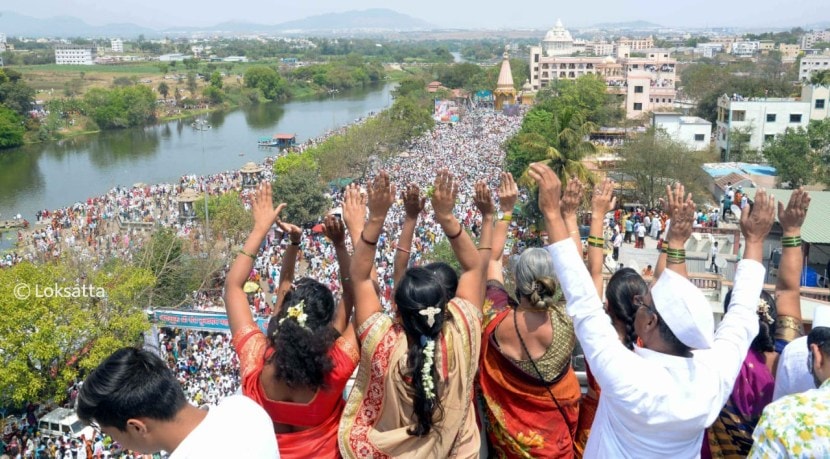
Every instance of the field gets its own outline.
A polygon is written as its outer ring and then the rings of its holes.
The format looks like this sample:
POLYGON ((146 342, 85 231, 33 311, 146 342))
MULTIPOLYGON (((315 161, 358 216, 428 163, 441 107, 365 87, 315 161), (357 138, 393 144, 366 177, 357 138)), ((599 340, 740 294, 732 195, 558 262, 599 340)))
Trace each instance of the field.
MULTIPOLYGON (((176 68, 171 68, 165 75, 160 69, 158 63, 140 63, 136 64, 104 65, 85 66, 81 65, 55 65, 19 66, 9 67, 22 73, 27 84, 36 90, 36 96, 38 100, 48 101, 52 99, 66 97, 65 88, 72 85, 80 96, 90 89, 96 87, 113 88, 115 79, 121 77, 135 78, 138 83, 147 85, 155 90, 162 81, 166 82, 170 89, 170 98, 175 92, 176 88, 180 89, 184 95, 188 95, 186 75, 189 70, 180 65, 176 68)), ((226 86, 237 82, 237 75, 244 71, 244 66, 237 64, 232 69, 232 73, 223 79, 226 86)), ((207 83, 199 79, 197 83, 199 92, 207 83)), ((196 70, 196 72, 205 72, 204 67, 196 70)), ((225 68, 219 67, 219 71, 228 72, 225 68)))

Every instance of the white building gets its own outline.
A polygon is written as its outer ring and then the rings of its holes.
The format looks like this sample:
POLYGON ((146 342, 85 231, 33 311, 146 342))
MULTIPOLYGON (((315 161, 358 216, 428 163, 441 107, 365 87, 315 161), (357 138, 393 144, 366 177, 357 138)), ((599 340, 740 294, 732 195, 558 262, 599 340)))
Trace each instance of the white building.
POLYGON ((830 118, 830 87, 822 85, 804 85, 802 88, 801 100, 809 103, 811 107, 810 120, 821 120, 830 118))
POLYGON ((718 101, 718 113, 716 139, 716 143, 723 157, 728 160, 730 149, 730 132, 737 129, 749 130, 750 135, 749 148, 758 150, 762 150, 764 143, 785 132, 787 128, 806 128, 811 118, 811 101, 804 101, 791 98, 772 98, 748 100, 738 96, 731 97, 724 95, 718 101))
POLYGON ((114 53, 123 53, 124 51, 123 41, 120 39, 112 39, 111 42, 111 51, 114 53))
POLYGON ((159 61, 164 62, 168 62, 175 61, 180 62, 185 61, 183 60, 189 57, 183 54, 166 54, 164 55, 159 56, 159 61))
POLYGON ((541 46, 545 56, 566 56, 575 52, 574 45, 574 40, 568 30, 564 28, 561 20, 557 19, 555 26, 547 32, 542 42, 541 46))
POLYGON ((662 113, 658 112, 653 114, 652 118, 652 122, 655 128, 662 130, 673 140, 685 144, 691 151, 699 151, 708 149, 710 144, 712 127, 711 122, 701 118, 692 116, 684 116, 679 113, 662 113))
POLYGON ((606 56, 610 56, 614 55, 615 44, 606 42, 588 42, 585 49, 587 54, 594 56, 602 57, 606 56))
POLYGON ((830 55, 814 55, 812 56, 806 56, 802 57, 799 68, 799 72, 798 76, 801 81, 809 81, 812 75, 812 73, 821 70, 830 70, 830 55))
POLYGON ((733 43, 731 51, 733 55, 740 56, 751 56, 758 52, 760 48, 760 41, 743 41, 733 43))
POLYGON ((707 58, 713 58, 717 54, 723 52, 724 48, 724 43, 698 43, 695 48, 695 54, 699 54, 707 58))
POLYGON ((4 33, 0 33, 0 52, 2 52, 6 51, 6 36, 4 33))
POLYGON ((823 42, 830 42, 830 30, 825 30, 827 31, 822 31, 806 33, 802 38, 801 45, 801 49, 809 49, 813 47, 816 43, 823 42))
POLYGON ((94 65, 97 53, 95 46, 77 45, 56 45, 55 50, 55 61, 57 65, 94 65))

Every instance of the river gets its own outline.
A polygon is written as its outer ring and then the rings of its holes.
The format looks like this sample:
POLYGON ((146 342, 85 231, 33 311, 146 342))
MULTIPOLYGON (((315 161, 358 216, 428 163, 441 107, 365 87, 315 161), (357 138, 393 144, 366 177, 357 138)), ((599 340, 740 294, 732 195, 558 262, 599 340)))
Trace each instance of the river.
MULTIPOLYGON (((209 174, 237 168, 250 161, 259 162, 277 150, 257 146, 257 139, 277 133, 295 133, 300 143, 391 105, 393 83, 366 89, 348 91, 331 97, 278 104, 272 103, 204 115, 213 128, 202 131, 191 128, 192 118, 140 128, 110 131, 53 142, 34 144, 0 152, 0 220, 9 219, 19 213, 30 221, 34 220, 37 209, 56 209, 93 196, 102 195, 116 185, 129 186, 135 183, 173 183, 186 174, 209 174)), ((7 232, 0 243, 0 250, 9 246, 9 240, 16 232, 7 232)))

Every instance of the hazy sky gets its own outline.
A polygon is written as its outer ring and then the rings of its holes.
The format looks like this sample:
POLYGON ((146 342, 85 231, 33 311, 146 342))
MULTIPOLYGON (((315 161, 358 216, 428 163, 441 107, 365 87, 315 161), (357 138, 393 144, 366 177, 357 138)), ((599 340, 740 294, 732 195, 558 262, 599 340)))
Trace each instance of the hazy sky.
POLYGON ((228 1, 192 0, 3 0, 0 9, 38 17, 65 15, 78 17, 93 25, 117 22, 131 22, 149 27, 206 26, 229 20, 274 24, 322 13, 382 7, 408 14, 442 27, 485 28, 514 27, 550 27, 558 17, 568 26, 580 26, 603 22, 645 20, 668 26, 693 26, 784 27, 830 20, 830 3, 826 0, 670 0, 655 1, 589 0, 577 1, 525 0, 520 2, 504 0, 422 0, 405 2, 398 0, 366 0, 348 1, 322 0, 300 1, 235 0, 228 1))

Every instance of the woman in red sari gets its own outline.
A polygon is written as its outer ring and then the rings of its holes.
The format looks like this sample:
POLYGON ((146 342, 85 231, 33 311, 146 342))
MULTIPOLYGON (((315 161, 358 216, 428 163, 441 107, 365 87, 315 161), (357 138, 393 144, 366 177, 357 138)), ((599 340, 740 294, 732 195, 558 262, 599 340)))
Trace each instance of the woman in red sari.
MULTIPOLYGON (((301 279, 293 289, 286 288, 291 282, 302 233, 298 227, 279 222, 279 214, 286 204, 273 208, 270 184, 264 183, 257 190, 253 199, 254 229, 237 256, 227 276, 225 300, 234 346, 239 356, 243 394, 258 402, 271 416, 282 459, 307 457, 332 458, 340 457, 337 445, 337 429, 344 406, 343 389, 359 361, 354 327, 348 321, 353 303, 348 279, 344 279, 343 301, 336 308, 332 293, 325 285, 310 279, 301 279), (252 267, 254 259, 266 235, 275 222, 289 233, 290 243, 285 251, 281 281, 281 305, 269 324, 266 336, 254 322, 243 286, 252 267)), ((326 233, 334 244, 342 272, 348 272, 349 259, 344 241, 343 224, 332 216, 325 220, 326 233)))

